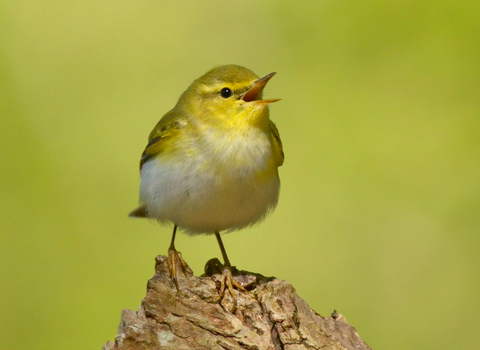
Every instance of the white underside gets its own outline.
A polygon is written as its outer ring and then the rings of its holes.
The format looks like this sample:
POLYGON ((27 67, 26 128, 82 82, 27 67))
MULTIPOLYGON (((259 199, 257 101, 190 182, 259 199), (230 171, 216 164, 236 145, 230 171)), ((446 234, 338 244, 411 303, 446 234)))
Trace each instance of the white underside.
POLYGON ((213 167, 206 167, 202 158, 186 159, 182 162, 162 161, 162 158, 153 159, 144 164, 141 172, 142 180, 140 188, 140 200, 146 205, 148 217, 157 219, 161 222, 171 222, 177 224, 189 234, 198 234, 202 233, 211 234, 217 231, 231 231, 251 225, 263 219, 267 213, 276 206, 279 194, 280 184, 276 167, 270 172, 274 174, 267 179, 258 176, 258 170, 264 170, 268 165, 270 151, 255 155, 256 161, 248 167, 240 166, 236 169, 232 168, 227 172, 216 173, 213 167))

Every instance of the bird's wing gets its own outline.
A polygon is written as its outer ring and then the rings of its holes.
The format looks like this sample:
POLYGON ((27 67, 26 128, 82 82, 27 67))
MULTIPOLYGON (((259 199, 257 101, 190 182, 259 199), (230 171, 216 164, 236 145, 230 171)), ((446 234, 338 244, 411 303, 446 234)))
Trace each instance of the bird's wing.
POLYGON ((272 133, 273 137, 273 141, 274 147, 275 157, 277 164, 279 167, 283 164, 284 160, 284 155, 282 143, 279 133, 279 132, 275 124, 270 120, 269 128, 272 133))
MULTIPOLYGON (((149 160, 159 155, 168 147, 169 141, 179 133, 179 129, 186 125, 186 120, 172 110, 165 115, 157 124, 152 131, 149 136, 147 145, 141 156, 140 163, 140 171, 143 165, 149 160)), ((145 204, 142 204, 134 210, 128 216, 133 217, 144 218, 149 216, 145 204)))
POLYGON ((149 136, 147 145, 141 156, 140 163, 140 170, 145 163, 152 158, 160 154, 167 146, 172 137, 178 135, 180 129, 185 126, 186 120, 180 117, 172 110, 165 115, 157 124, 152 131, 149 136))

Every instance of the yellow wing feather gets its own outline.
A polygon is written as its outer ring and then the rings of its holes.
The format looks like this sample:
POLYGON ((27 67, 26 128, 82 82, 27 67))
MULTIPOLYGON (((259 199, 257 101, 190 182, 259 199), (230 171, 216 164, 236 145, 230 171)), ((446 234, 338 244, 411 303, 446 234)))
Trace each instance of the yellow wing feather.
POLYGON ((152 131, 149 136, 147 145, 141 156, 140 163, 140 169, 150 159, 156 156, 163 151, 167 142, 166 141, 179 133, 179 129, 185 125, 185 118, 180 117, 173 109, 165 115, 157 124, 152 131))
MULTIPOLYGON (((179 131, 186 123, 185 119, 177 115, 173 109, 162 117, 152 131, 149 136, 147 145, 141 156, 140 163, 140 170, 147 161, 161 153, 166 148, 166 144, 171 137, 176 135, 179 131)), ((131 217, 146 218, 148 215, 147 209, 145 204, 142 204, 134 210, 128 215, 131 217)))
POLYGON ((273 135, 273 139, 275 155, 275 158, 277 162, 278 167, 280 167, 284 162, 284 155, 282 143, 279 133, 279 132, 275 124, 270 120, 269 127, 273 135))

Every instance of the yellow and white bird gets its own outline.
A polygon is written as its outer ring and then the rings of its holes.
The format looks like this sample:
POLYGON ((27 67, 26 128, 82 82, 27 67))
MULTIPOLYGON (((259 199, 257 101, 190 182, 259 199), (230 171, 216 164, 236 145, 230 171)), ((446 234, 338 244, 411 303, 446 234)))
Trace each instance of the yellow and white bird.
POLYGON ((281 140, 276 126, 269 118, 269 104, 280 99, 262 99, 263 88, 275 73, 260 78, 249 69, 236 65, 227 65, 214 68, 193 82, 181 96, 173 109, 164 115, 149 135, 149 139, 140 161, 141 182, 140 189, 140 205, 129 216, 152 218, 162 223, 174 223, 174 229, 169 252, 169 265, 172 277, 178 287, 178 268, 186 266, 180 253, 175 250, 174 242, 177 226, 189 235, 204 234, 215 234, 224 259, 222 286, 222 295, 226 284, 234 299, 233 286, 243 289, 232 277, 231 266, 220 237, 220 231, 231 232, 259 222, 276 206, 279 195, 280 183, 278 171, 284 160, 281 140))

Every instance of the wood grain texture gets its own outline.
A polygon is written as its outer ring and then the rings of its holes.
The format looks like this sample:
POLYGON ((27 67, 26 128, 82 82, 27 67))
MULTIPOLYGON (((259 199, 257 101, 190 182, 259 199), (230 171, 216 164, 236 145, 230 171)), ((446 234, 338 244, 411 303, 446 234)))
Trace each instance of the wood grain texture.
POLYGON ((162 349, 266 350, 305 350, 310 349, 337 350, 344 349, 366 350, 371 349, 359 336, 354 327, 350 326, 342 315, 335 313, 330 317, 323 317, 311 309, 306 302, 297 295, 292 285, 285 281, 274 278, 268 278, 258 274, 236 270, 235 279, 246 287, 248 292, 237 292, 237 307, 234 313, 230 312, 233 301, 228 291, 220 304, 218 292, 220 285, 219 275, 195 277, 189 270, 178 278, 181 288, 178 292, 170 277, 166 257, 159 255, 156 259, 155 275, 148 282, 146 296, 143 300, 138 311, 123 310, 115 342, 107 342, 102 350, 125 349, 133 350, 162 349))

